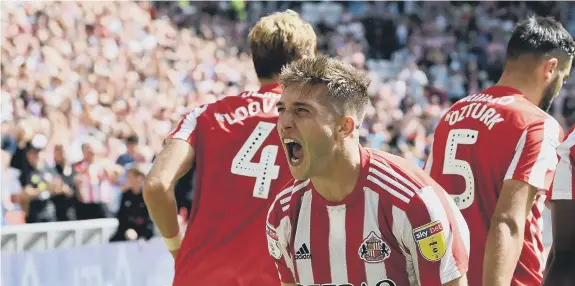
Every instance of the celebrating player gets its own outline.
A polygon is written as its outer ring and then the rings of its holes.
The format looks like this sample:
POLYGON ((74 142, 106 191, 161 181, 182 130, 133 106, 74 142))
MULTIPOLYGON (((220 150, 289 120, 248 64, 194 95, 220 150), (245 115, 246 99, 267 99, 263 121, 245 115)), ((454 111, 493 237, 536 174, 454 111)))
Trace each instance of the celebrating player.
POLYGON ((564 141, 557 149, 557 153, 560 159, 556 171, 550 197, 553 223, 553 243, 548 260, 548 267, 545 273, 543 285, 548 286, 566 286, 575 285, 575 242, 575 223, 572 221, 575 216, 575 196, 573 191, 575 188, 575 124, 567 134, 564 141))
POLYGON ((379 151, 360 147, 358 130, 369 102, 367 91, 369 79, 351 67, 329 58, 321 56, 314 59, 305 59, 288 65, 281 73, 280 80, 285 89, 278 104, 279 117, 277 126, 294 180, 289 183, 287 188, 279 193, 269 211, 266 229, 270 255, 275 259, 282 285, 342 285, 384 286, 407 285, 466 285, 465 275, 468 261, 469 231, 463 217, 448 194, 423 171, 404 159, 379 151))
POLYGON ((144 197, 152 217, 176 260, 174 286, 205 285, 213 286, 228 285, 275 285, 280 284, 273 265, 268 255, 264 237, 258 234, 263 228, 267 210, 275 195, 271 190, 278 189, 289 180, 289 173, 275 128, 277 117, 275 106, 281 91, 277 78, 282 66, 297 59, 315 56, 317 43, 313 28, 294 12, 287 11, 262 18, 252 29, 249 36, 254 66, 262 87, 258 92, 247 92, 196 108, 182 119, 175 129, 170 134, 163 150, 159 155, 146 179, 144 197), (176 216, 176 206, 170 186, 194 164, 197 176, 192 209, 185 237, 180 249, 180 236, 176 216))
POLYGON ((552 117, 545 113, 570 73, 575 47, 573 39, 560 23, 550 18, 532 17, 516 26, 508 43, 507 58, 503 74, 496 85, 478 93, 469 96, 454 104, 444 116, 436 128, 432 150, 425 167, 426 171, 453 197, 474 234, 471 240, 471 251, 469 281, 470 285, 506 286, 513 285, 540 285, 542 278, 542 255, 543 251, 541 217, 545 199, 545 191, 549 189, 557 161, 555 150, 562 137, 562 128, 552 117))

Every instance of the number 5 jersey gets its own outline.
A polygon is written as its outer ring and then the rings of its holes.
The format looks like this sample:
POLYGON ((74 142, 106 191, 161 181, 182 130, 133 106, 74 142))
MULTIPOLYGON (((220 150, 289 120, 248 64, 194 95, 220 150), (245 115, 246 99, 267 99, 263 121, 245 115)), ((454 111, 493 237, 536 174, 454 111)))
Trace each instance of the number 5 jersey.
POLYGON ((558 122, 527 99, 520 91, 505 86, 495 86, 483 91, 466 97, 454 104, 442 118, 435 131, 432 150, 425 167, 426 171, 451 195, 463 214, 471 231, 471 251, 468 277, 470 286, 481 285, 484 252, 490 223, 504 181, 508 179, 522 181, 536 187, 539 191, 526 222, 523 248, 511 285, 540 285, 543 272, 542 214, 546 194, 549 189, 558 160, 555 151, 562 137, 563 132, 558 122))

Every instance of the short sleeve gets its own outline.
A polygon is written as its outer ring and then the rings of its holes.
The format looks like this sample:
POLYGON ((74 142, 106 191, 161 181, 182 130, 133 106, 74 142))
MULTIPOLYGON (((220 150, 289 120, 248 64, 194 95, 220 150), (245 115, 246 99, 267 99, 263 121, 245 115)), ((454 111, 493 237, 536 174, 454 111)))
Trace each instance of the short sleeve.
POLYGON ((563 135, 562 129, 556 120, 551 117, 545 120, 533 123, 524 130, 516 146, 514 155, 505 175, 505 180, 511 179, 525 182, 535 187, 540 190, 548 191, 552 182, 558 160, 555 150, 558 147, 563 135))
POLYGON ((465 275, 468 269, 470 241, 469 230, 464 218, 451 198, 442 190, 435 190, 431 187, 424 187, 411 199, 407 211, 402 215, 394 215, 394 219, 403 217, 400 222, 402 230, 398 239, 405 250, 407 265, 407 271, 411 284, 426 286, 431 285, 442 285, 465 275))
MULTIPOLYGON (((291 188, 287 188, 279 193, 270 207, 266 222, 266 234, 269 253, 277 267, 280 280, 284 283, 295 283, 293 260, 291 258, 288 249, 290 233, 290 228, 289 217, 285 211, 283 211, 284 206, 282 206, 281 201, 282 198, 289 198, 291 195, 291 188)), ((293 181, 289 182, 288 186, 293 186, 293 181)))
POLYGON ((167 138, 180 139, 185 141, 195 147, 196 138, 201 129, 199 123, 201 122, 201 118, 206 116, 206 111, 210 105, 206 104, 195 108, 189 113, 184 116, 178 123, 174 129, 170 132, 167 138))
POLYGON ((559 160, 556 170, 553 185, 551 189, 550 200, 575 200, 575 197, 573 191, 575 188, 575 125, 571 130, 570 134, 566 137, 564 141, 557 149, 557 153, 559 160))

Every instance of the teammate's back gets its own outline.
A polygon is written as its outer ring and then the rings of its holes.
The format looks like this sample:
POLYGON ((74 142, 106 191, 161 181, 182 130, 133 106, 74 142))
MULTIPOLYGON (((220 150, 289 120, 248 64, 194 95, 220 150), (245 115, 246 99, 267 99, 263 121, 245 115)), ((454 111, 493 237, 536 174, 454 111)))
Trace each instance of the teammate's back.
MULTIPOLYGON (((432 152, 426 164, 426 169, 437 182, 450 193, 473 231, 471 242, 471 254, 469 276, 470 285, 480 285, 476 281, 481 281, 481 272, 486 240, 490 225, 490 219, 494 212, 504 181, 510 179, 528 182, 538 188, 545 189, 557 161, 545 155, 555 152, 551 147, 556 144, 542 144, 540 136, 548 136, 547 140, 560 141, 561 128, 556 120, 531 103, 517 90, 507 87, 495 86, 483 91, 469 96, 461 100, 450 108, 436 128, 432 152), (533 146, 532 141, 539 141, 538 146, 533 146)), ((520 259, 530 265, 542 270, 543 265, 539 265, 543 248, 541 233, 541 216, 544 206, 544 196, 538 196, 529 216, 527 223, 523 250, 520 259)), ((528 273, 532 268, 518 265, 517 271, 528 273)), ((540 276, 539 271, 530 275, 540 276)))
POLYGON ((425 167, 426 171, 453 197, 472 231, 471 242, 469 280, 469 285, 540 285, 542 278, 543 266, 542 217, 546 192, 549 188, 557 162, 555 152, 563 133, 559 123, 545 112, 569 75, 575 47, 572 39, 559 23, 549 18, 533 17, 517 25, 509 42, 505 70, 497 85, 467 97, 454 104, 444 116, 436 128, 432 150, 425 167))
POLYGON ((195 194, 185 238, 176 262, 176 285, 183 285, 192 281, 198 285, 223 285, 228 282, 237 285, 268 285, 277 281, 274 275, 265 275, 275 271, 273 264, 260 254, 267 252, 263 236, 253 235, 263 228, 270 199, 276 196, 269 192, 278 189, 289 180, 290 175, 275 127, 277 119, 277 110, 275 106, 281 91, 281 86, 272 84, 263 87, 257 92, 245 92, 237 96, 225 98, 212 104, 198 107, 181 121, 169 137, 183 139, 194 145, 196 172, 195 194))
POLYGON ((275 127, 277 116, 276 103, 282 88, 277 82, 277 77, 284 65, 300 58, 315 56, 317 46, 315 33, 309 24, 300 19, 299 15, 291 10, 263 17, 250 31, 249 39, 253 63, 261 86, 259 91, 247 92, 196 108, 182 119, 169 136, 165 146, 147 177, 144 189, 144 197, 151 215, 165 240, 169 250, 176 259, 174 286, 205 285, 213 286, 236 285, 241 286, 280 285, 273 264, 267 253, 265 238, 258 234, 263 229, 268 207, 275 196, 272 192, 288 180, 289 172, 275 127), (168 194, 170 185, 190 168, 194 163, 196 167, 195 193, 186 233, 181 243, 172 197, 168 194))

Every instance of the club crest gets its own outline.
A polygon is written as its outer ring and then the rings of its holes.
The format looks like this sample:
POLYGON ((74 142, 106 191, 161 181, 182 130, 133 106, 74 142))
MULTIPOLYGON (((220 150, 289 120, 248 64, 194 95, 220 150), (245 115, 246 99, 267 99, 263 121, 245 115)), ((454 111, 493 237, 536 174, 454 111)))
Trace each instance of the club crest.
POLYGON ((389 257, 391 253, 389 246, 378 236, 372 231, 368 236, 362 243, 359 248, 358 253, 360 258, 366 262, 371 263, 378 263, 383 261, 389 257))

